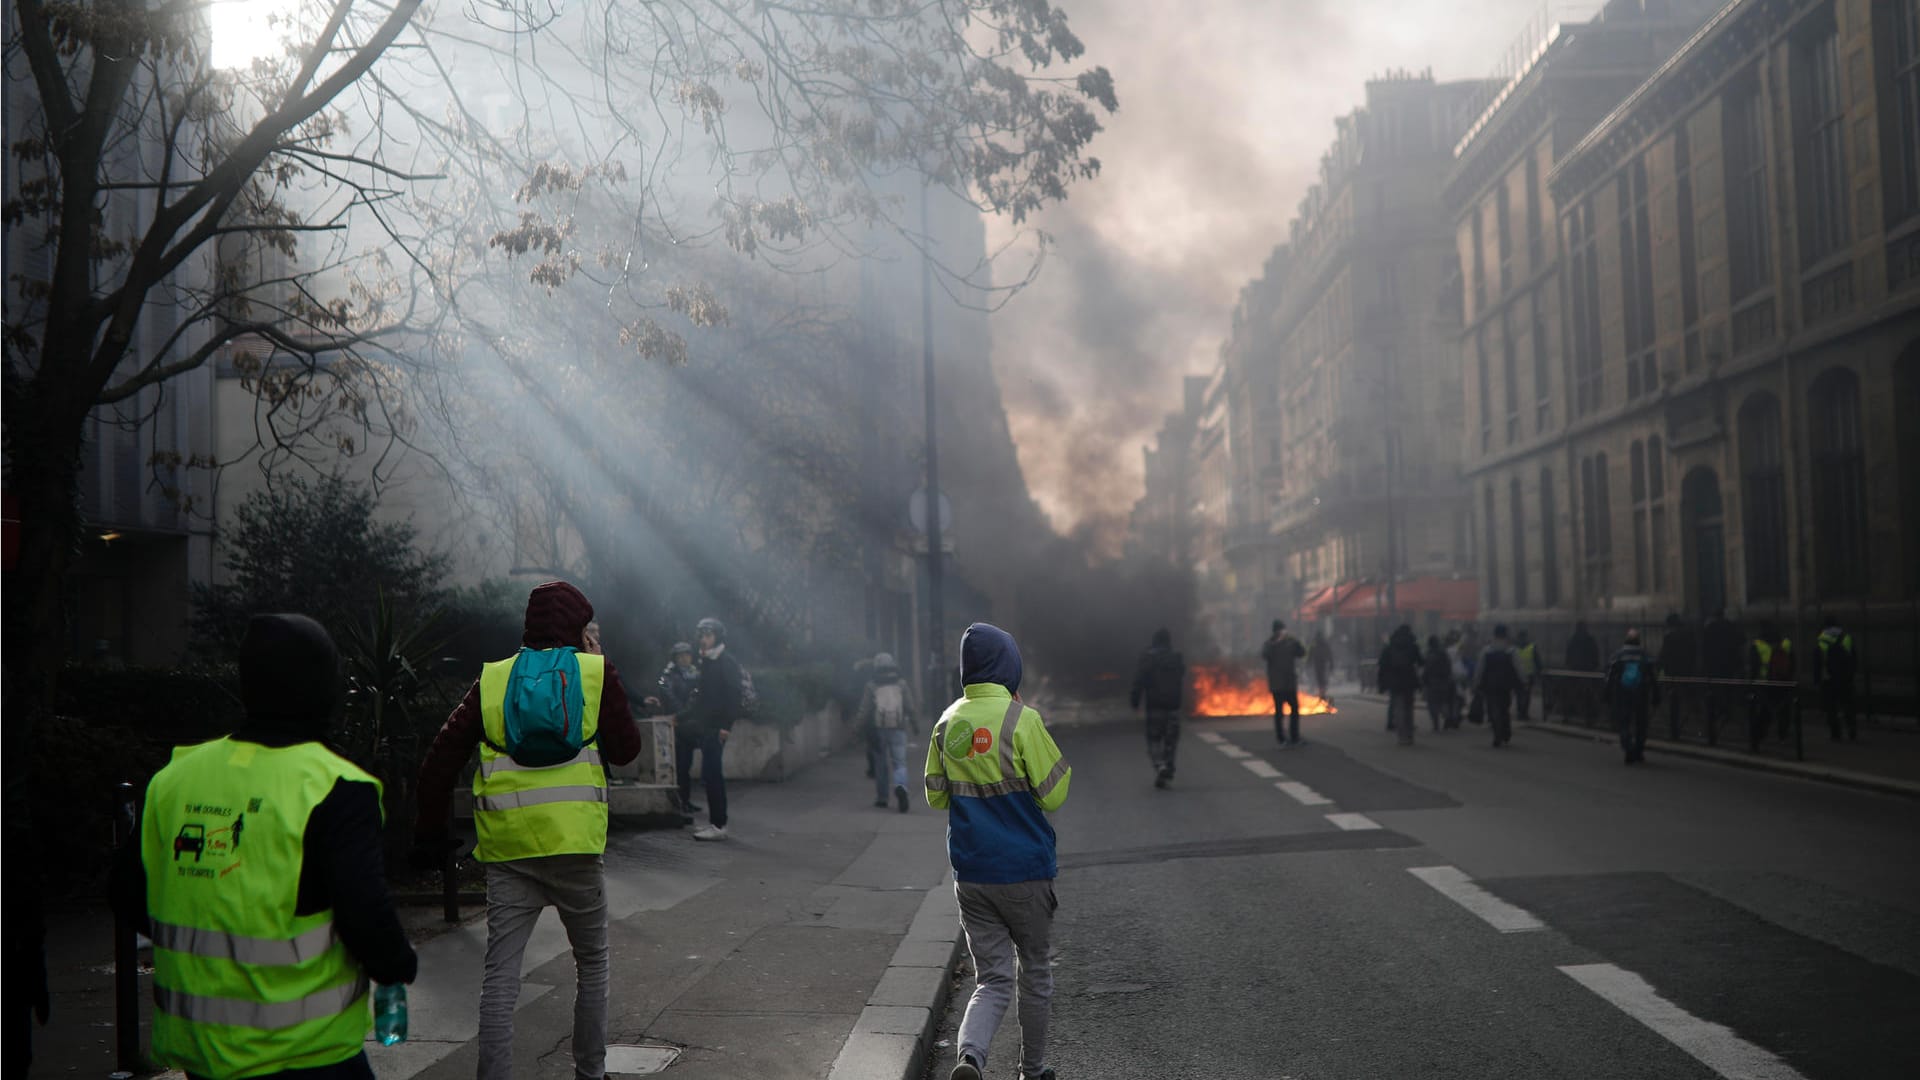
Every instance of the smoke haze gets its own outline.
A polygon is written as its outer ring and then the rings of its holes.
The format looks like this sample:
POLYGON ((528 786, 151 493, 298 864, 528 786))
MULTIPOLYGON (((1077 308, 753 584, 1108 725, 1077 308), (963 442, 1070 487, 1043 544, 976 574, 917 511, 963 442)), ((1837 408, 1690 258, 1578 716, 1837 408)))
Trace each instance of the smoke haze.
MULTIPOLYGON (((1209 371, 1227 331, 1235 298, 1281 239, 1334 134, 1333 120, 1362 102, 1365 80, 1394 68, 1431 69, 1439 80, 1483 77, 1540 5, 1526 0, 1369 0, 1150 5, 1124 0, 1069 0, 1067 10, 1091 60, 1114 71, 1121 106, 1092 146, 1103 173, 1039 215, 1036 224, 1057 242, 1039 279, 994 317, 994 357, 1024 475, 1057 530, 1086 536, 1100 554, 1118 553, 1128 512, 1141 491, 1141 447, 1179 400, 1179 376, 1209 371)), ((1014 234, 1012 223, 994 218, 988 223, 990 249, 1014 234)))

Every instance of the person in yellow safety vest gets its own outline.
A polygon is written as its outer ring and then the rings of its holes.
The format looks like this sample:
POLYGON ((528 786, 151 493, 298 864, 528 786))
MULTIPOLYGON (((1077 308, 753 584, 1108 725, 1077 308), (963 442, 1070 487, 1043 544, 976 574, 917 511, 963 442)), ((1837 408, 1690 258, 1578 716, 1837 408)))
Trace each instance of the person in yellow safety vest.
MULTIPOLYGON (((1791 640, 1783 637, 1771 621, 1762 621, 1757 635, 1749 645, 1748 676, 1750 680, 1791 683, 1794 678, 1791 640)), ((1768 689, 1754 691, 1750 705, 1750 748, 1757 750, 1765 738, 1770 727, 1777 728, 1779 738, 1787 738, 1791 733, 1791 702, 1781 691, 1768 689)))
POLYGON ((964 633, 961 646, 962 697, 947 708, 934 729, 926 757, 925 786, 930 807, 949 811, 948 844, 960 914, 977 980, 958 1032, 958 1060, 950 1080, 980 1080, 990 1045, 1012 998, 1017 975, 1022 1051, 1020 1075, 1031 1080, 1054 1080, 1045 1058, 1052 989, 1051 927, 1057 902, 1052 884, 1057 872, 1054 831, 1046 815, 1065 803, 1072 772, 1036 711, 1019 700, 1022 660, 1013 636, 988 623, 973 623, 964 633))
POLYGON ((1516 637, 1515 657, 1520 679, 1515 696, 1515 714, 1522 723, 1530 721, 1530 704, 1533 692, 1542 670, 1538 655, 1538 650, 1528 631, 1520 630, 1516 637))
MULTIPOLYGON (((572 1047, 574 1076, 594 1080, 604 1077, 610 961, 604 854, 609 819, 605 764, 624 765, 637 758, 642 742, 616 669, 599 654, 586 651, 593 607, 569 582, 548 582, 531 590, 520 655, 488 664, 439 733, 420 770, 417 864, 436 864, 446 851, 451 787, 476 749, 481 763, 473 778, 476 859, 487 865, 488 939, 479 1004, 479 1080, 509 1080, 512 1067, 513 1013, 518 1000, 525 947, 543 908, 555 906, 572 947, 577 977, 572 1047), (574 705, 580 708, 576 754, 549 765, 509 741, 506 722, 509 683, 517 663, 549 664, 563 676, 572 669, 568 655, 546 655, 567 649, 579 672, 578 701, 563 690, 564 709, 545 715, 570 716, 574 705)), ((516 689, 515 704, 539 700, 533 689, 516 689)))
POLYGON ((397 918, 385 881, 380 783, 321 742, 342 692, 338 654, 325 629, 304 615, 253 616, 240 649, 240 675, 246 720, 233 735, 178 749, 148 785, 139 833, 116 860, 111 888, 115 910, 154 942, 152 1054, 157 1061, 207 1080, 299 1075, 300 1080, 372 1080, 363 1044, 371 1028, 370 983, 409 983, 417 974, 417 959, 397 918))
POLYGON ((1853 638, 1838 623, 1822 616, 1821 621, 1823 629, 1817 640, 1815 680, 1821 695, 1823 708, 1832 740, 1839 741, 1843 736, 1849 741, 1858 741, 1858 730, 1854 699, 1854 682, 1857 665, 1857 657, 1853 638))

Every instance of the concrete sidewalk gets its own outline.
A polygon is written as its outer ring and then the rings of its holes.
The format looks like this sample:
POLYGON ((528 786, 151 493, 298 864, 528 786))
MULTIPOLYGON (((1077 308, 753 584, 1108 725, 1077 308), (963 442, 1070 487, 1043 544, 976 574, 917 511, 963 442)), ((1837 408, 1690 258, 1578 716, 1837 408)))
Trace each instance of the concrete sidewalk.
MULTIPOLYGON (((686 830, 627 831, 615 826, 607 852, 613 975, 610 1006, 610 1044, 663 1046, 674 1076, 692 1080, 749 1077, 779 1080, 901 1080, 916 1073, 944 1000, 960 934, 944 848, 945 815, 928 810, 918 790, 910 814, 875 808, 858 748, 825 758, 784 784, 731 784, 730 841, 699 845, 686 830)), ((484 913, 476 910, 465 923, 420 945, 421 977, 410 989, 410 1041, 394 1047, 368 1046, 380 1080, 465 1080, 475 1074, 478 998, 485 939, 484 913)), ((55 921, 48 946, 55 992, 53 1023, 36 1038, 35 1076, 106 1077, 113 1069, 111 918, 102 911, 55 921)), ((558 918, 544 912, 528 948, 515 1032, 515 1074, 520 1077, 569 1080, 574 968, 558 918)), ((150 1011, 150 987, 143 971, 141 1009, 150 1011)))

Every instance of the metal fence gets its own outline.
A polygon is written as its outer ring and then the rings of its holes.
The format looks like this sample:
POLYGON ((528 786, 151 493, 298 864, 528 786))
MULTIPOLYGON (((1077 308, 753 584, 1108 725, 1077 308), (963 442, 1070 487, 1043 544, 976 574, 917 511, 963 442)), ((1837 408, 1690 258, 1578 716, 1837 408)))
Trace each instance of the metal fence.
MULTIPOLYGON (((1803 697, 1798 683, 1662 676, 1658 684, 1662 701, 1649 721, 1648 734, 1673 741, 1742 748, 1751 752, 1804 760, 1803 697)), ((1616 728, 1615 716, 1603 698, 1605 676, 1597 673, 1550 669, 1541 673, 1542 717, 1578 726, 1612 731, 1616 728)))

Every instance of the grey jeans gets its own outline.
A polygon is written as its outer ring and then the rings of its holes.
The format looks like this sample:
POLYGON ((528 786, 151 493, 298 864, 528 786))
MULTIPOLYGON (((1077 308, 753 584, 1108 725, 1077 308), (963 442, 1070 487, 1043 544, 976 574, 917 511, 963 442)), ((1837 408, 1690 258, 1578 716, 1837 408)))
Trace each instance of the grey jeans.
POLYGON ((1022 1045, 1021 1076, 1038 1077, 1044 1069, 1051 996, 1053 991, 1051 929, 1057 903, 1051 879, 1008 884, 955 883, 960 915, 976 975, 976 985, 958 1031, 959 1051, 974 1056, 982 1065, 1015 991, 1017 962, 1018 1012, 1022 1045))
POLYGON ((508 1080, 513 1070, 513 1020, 521 985, 525 947, 542 909, 551 904, 557 911, 569 938, 576 966, 577 986, 572 1044, 575 1076, 597 1080, 604 1076, 610 960, 604 862, 600 855, 556 855, 487 865, 488 936, 479 1014, 479 1080, 508 1080))

